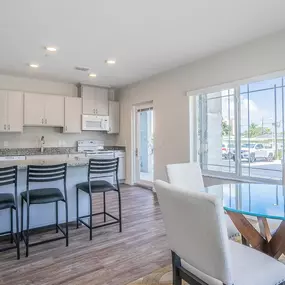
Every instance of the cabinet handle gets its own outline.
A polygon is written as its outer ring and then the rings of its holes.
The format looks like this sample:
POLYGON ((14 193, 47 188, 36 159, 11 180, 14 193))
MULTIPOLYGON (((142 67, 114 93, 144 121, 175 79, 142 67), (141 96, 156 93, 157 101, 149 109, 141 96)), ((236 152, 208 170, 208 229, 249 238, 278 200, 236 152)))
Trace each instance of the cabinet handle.
POLYGON ((44 119, 42 119, 42 124, 44 124, 44 119))
POLYGON ((65 131, 67 131, 67 125, 65 128, 65 131))
POLYGON ((6 130, 6 124, 4 124, 4 130, 6 130))
POLYGON ((8 126, 8 130, 10 130, 10 123, 8 126))
POLYGON ((45 119, 45 124, 47 124, 47 119, 45 119))

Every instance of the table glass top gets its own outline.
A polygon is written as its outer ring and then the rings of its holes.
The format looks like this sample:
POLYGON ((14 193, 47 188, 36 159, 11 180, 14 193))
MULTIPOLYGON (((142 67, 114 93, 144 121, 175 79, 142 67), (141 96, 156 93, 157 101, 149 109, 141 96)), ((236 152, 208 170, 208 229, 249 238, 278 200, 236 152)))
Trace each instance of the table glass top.
POLYGON ((208 187, 203 190, 205 192, 214 194, 222 198, 224 207, 225 210, 258 217, 263 217, 273 219, 285 220, 285 187, 281 185, 257 184, 251 184, 244 183, 240 184, 227 184, 219 185, 208 187))

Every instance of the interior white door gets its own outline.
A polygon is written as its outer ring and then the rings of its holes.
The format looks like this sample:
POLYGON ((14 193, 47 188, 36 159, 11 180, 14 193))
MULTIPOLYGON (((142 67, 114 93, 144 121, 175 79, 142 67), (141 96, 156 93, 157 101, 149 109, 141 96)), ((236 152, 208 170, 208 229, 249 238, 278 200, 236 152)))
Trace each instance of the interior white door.
POLYGON ((71 97, 65 97, 65 120, 64 132, 67 133, 81 133, 81 124, 82 104, 82 100, 81 98, 71 97))
POLYGON ((8 101, 7 107, 8 127, 8 131, 13 132, 22 132, 23 130, 23 94, 22 92, 14 91, 8 91, 7 101, 8 101))
POLYGON ((40 126, 44 125, 44 119, 45 99, 45 95, 32 93, 25 93, 24 96, 24 125, 31 126, 40 126))
POLYGON ((0 131, 2 132, 6 132, 7 130, 7 91, 3 90, 0 90, 0 131))
POLYGON ((45 120, 44 124, 47 126, 54 126, 63 127, 64 125, 64 97, 62 96, 49 95, 45 95, 45 107, 44 112, 45 116, 45 120))

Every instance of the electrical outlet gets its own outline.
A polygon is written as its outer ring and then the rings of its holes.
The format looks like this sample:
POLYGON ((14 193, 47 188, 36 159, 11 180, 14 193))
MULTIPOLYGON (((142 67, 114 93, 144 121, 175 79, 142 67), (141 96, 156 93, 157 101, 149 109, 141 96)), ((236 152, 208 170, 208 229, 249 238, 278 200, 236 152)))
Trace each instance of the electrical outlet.
POLYGON ((4 148, 8 148, 9 144, 8 141, 4 141, 4 148))

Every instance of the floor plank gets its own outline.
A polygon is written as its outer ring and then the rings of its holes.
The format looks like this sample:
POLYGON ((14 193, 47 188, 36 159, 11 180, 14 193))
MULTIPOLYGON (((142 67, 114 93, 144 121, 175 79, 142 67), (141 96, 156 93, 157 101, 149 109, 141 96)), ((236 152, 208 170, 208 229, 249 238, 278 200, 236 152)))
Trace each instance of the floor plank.
MULTIPOLYGON (((64 240, 37 246, 30 248, 30 256, 25 258, 23 245, 21 249, 21 261, 16 260, 14 250, 8 252, 0 253, 0 284, 14 284, 68 285, 78 284, 91 285, 124 285, 145 275, 160 267, 170 264, 170 257, 160 210, 151 191, 136 187, 123 186, 122 191, 123 223, 123 233, 118 233, 118 225, 111 226, 94 230, 93 235, 93 240, 89 241, 88 229, 82 225, 78 230, 74 226, 70 228, 70 247, 65 247, 64 240)), ((117 204, 116 193, 107 193, 107 210, 112 214, 117 215, 117 204)), ((94 211, 102 211, 102 195, 96 194, 93 198, 94 211)), ((55 236, 55 231, 32 235, 32 240, 36 240, 55 236)), ((101 222, 103 217, 95 217, 96 222, 101 222)))

